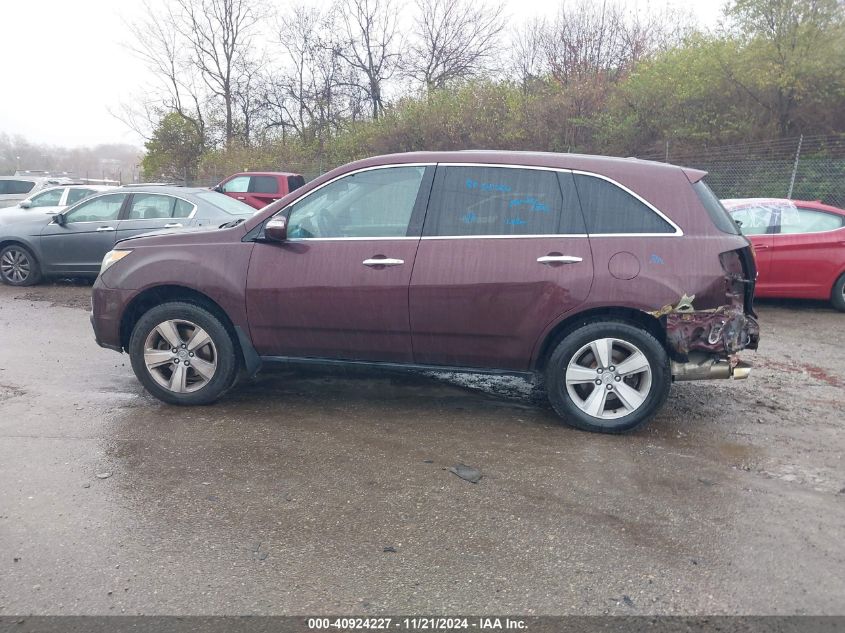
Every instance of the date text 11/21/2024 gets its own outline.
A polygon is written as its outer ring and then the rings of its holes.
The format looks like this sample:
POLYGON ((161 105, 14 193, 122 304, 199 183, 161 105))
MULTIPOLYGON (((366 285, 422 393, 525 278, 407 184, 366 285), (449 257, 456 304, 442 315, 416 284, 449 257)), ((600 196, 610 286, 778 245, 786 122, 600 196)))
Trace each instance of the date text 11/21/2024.
POLYGON ((421 631, 468 630, 472 629, 481 630, 524 630, 528 628, 525 620, 506 617, 480 617, 476 618, 456 617, 406 617, 402 618, 380 617, 363 618, 357 617, 339 618, 308 618, 307 623, 308 630, 365 630, 369 629, 384 630, 397 629, 405 631, 421 631))

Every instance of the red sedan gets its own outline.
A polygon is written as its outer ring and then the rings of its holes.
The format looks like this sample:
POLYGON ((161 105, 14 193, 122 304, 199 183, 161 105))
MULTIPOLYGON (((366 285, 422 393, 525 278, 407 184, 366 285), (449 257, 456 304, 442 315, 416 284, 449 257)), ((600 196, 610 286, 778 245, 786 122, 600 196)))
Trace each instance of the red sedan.
POLYGON ((819 299, 828 300, 840 311, 845 311, 845 210, 814 201, 805 201, 782 199, 733 199, 721 201, 755 247, 758 272, 756 296, 765 297, 819 299))

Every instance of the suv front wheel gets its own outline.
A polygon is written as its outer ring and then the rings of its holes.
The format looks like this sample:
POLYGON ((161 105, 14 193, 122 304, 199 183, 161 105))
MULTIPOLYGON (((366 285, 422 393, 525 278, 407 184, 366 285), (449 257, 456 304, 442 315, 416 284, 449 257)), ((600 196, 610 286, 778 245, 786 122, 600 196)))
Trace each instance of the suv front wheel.
POLYGON ((139 319, 133 330, 128 348, 134 373, 149 392, 157 398, 167 403, 179 405, 200 405, 213 403, 230 388, 235 380, 238 368, 235 346, 229 332, 217 317, 206 309, 190 303, 172 302, 153 307, 139 319))
POLYGON ((662 345, 649 332, 628 323, 608 321, 590 323, 575 330, 558 343, 551 356, 546 369, 546 389, 553 408, 568 424, 587 431, 610 433, 620 433, 632 430, 652 417, 665 401, 670 388, 671 380, 668 357, 662 345))

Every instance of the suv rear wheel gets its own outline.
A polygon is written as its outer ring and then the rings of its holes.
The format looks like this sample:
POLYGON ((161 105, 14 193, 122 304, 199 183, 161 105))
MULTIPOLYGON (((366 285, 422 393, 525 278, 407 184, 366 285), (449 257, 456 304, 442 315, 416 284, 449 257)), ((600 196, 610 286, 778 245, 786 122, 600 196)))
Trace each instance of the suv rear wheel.
POLYGON ((568 424, 587 431, 613 433, 630 431, 650 419, 666 400, 671 382, 668 358, 663 346, 647 331, 627 323, 608 321, 587 324, 573 331, 560 342, 552 353, 546 369, 546 389, 553 408, 568 424))
POLYGON ((173 302, 160 305, 146 312, 137 322, 130 337, 129 350, 133 370, 146 389, 157 398, 167 403, 179 405, 200 405, 213 403, 232 386, 237 374, 238 366, 235 347, 232 338, 218 317, 205 309, 190 303, 173 302))

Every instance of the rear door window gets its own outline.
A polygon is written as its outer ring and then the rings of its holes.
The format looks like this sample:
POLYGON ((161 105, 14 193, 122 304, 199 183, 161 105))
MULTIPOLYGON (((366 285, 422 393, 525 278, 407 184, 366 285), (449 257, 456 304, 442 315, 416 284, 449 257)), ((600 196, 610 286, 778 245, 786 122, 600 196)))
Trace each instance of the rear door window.
POLYGON ((194 209, 194 205, 191 203, 185 200, 177 198, 175 202, 173 217, 178 218, 186 218, 190 216, 194 209))
POLYGON ((66 204, 69 205, 74 204, 80 200, 84 199, 86 197, 95 193, 95 190, 83 188, 77 188, 73 187, 69 189, 66 204))
POLYGON ((278 192, 278 182, 275 176, 252 176, 250 182, 249 191, 250 193, 273 194, 278 192))
POLYGON ((815 209, 801 208, 785 208, 780 210, 780 234, 799 234, 832 231, 843 227, 843 217, 838 215, 815 209))
POLYGON ((574 174, 575 181, 589 234, 675 234, 675 228, 642 201, 621 187, 600 177, 583 174, 574 174))
POLYGON ((135 193, 132 200, 129 213, 127 219, 132 220, 143 220, 169 218, 172 217, 173 209, 175 198, 166 195, 135 193))
POLYGON ((424 230, 425 236, 508 236, 556 234, 560 232, 583 232, 582 226, 570 174, 563 175, 569 183, 566 201, 561 188, 557 172, 537 169, 488 166, 442 166, 437 169, 434 188, 424 230))

